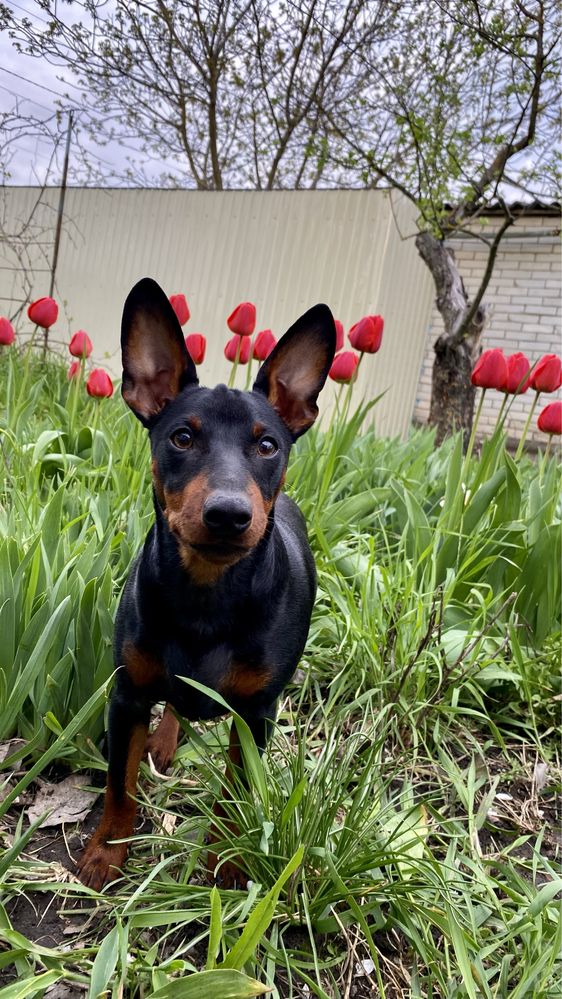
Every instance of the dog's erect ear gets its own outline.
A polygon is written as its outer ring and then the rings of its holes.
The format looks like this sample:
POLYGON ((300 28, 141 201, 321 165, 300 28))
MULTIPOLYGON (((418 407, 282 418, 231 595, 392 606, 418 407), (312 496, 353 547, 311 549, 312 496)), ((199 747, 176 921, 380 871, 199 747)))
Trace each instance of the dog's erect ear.
POLYGON ((259 370, 253 389, 264 393, 295 439, 309 429, 318 415, 317 397, 324 384, 334 357, 336 341, 335 324, 329 308, 320 303, 309 310, 287 331, 259 370))
POLYGON ((149 425, 153 417, 187 385, 198 381, 195 366, 186 348, 181 326, 167 297, 158 284, 150 278, 144 278, 133 287, 126 300, 123 312, 121 332, 122 361, 123 367, 122 392, 123 398, 136 415, 145 425, 149 425))

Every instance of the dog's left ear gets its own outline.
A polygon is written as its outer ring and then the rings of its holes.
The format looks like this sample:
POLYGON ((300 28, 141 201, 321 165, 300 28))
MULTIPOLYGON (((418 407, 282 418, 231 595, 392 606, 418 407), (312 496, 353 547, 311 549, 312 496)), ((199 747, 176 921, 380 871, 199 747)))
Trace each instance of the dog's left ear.
POLYGON ((253 389, 263 393, 286 425, 295 439, 308 430, 318 416, 317 397, 325 382, 335 353, 336 335, 334 320, 329 308, 322 303, 309 310, 287 331, 259 370, 253 389))
POLYGON ((153 419, 186 385, 198 382, 195 365, 186 348, 182 330, 175 313, 165 293, 155 281, 145 277, 133 287, 125 302, 122 321, 121 336, 123 371, 122 394, 125 401, 145 426, 150 426, 153 419))

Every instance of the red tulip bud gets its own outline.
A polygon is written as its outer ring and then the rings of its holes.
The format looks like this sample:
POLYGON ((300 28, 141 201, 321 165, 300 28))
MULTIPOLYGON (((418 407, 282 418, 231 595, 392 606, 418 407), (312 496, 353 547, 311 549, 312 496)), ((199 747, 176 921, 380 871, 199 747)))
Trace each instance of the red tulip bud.
POLYGON ((250 302, 243 302, 238 305, 230 315, 227 320, 227 325, 232 332, 241 336, 246 336, 250 335, 254 332, 256 321, 256 308, 254 304, 250 302))
POLYGON ((348 383, 351 381, 359 362, 358 356, 352 351, 343 351, 335 357, 329 372, 330 378, 339 383, 348 383))
POLYGON ((97 368, 92 370, 86 382, 86 389, 89 395, 95 397, 110 397, 113 393, 113 384, 108 374, 103 369, 97 368))
POLYGON ((348 335, 351 344, 357 351, 369 353, 376 353, 380 348, 382 340, 384 322, 382 316, 376 315, 372 316, 365 316, 352 326, 348 335))
POLYGON ((539 430, 546 433, 560 435, 562 434, 562 401, 558 400, 545 406, 539 415, 537 423, 539 430))
POLYGON ((188 321, 190 317, 190 311, 184 294, 176 294, 170 296, 169 300, 175 313, 180 325, 185 325, 188 321))
POLYGON ((338 353, 342 348, 344 344, 344 328, 342 322, 338 320, 335 320, 336 338, 336 342, 335 353, 338 353))
POLYGON ((15 333, 11 323, 6 317, 0 317, 0 345, 9 345, 13 343, 15 338, 15 333))
POLYGON ((238 359, 240 364, 247 364, 249 360, 251 351, 251 340, 246 336, 234 335, 227 343, 224 349, 224 354, 227 359, 234 363, 236 360, 238 348, 239 350, 239 357, 238 359))
POLYGON ((259 332, 254 339, 253 348, 253 359, 260 361, 264 361, 269 355, 276 345, 277 341, 271 330, 267 329, 259 332))
POLYGON ((507 380, 507 362, 502 350, 498 348, 485 350, 482 354, 475 365, 471 375, 471 381, 473 385, 486 389, 491 388, 503 390, 507 380))
POLYGON ((76 357, 89 357, 92 352, 93 346, 88 334, 84 330, 79 330, 73 334, 69 346, 69 352, 76 357))
POLYGON ((76 360, 70 364, 67 374, 68 380, 72 380, 80 377, 80 373, 81 369, 80 361, 76 360))
POLYGON ((520 394, 526 392, 530 384, 528 376, 530 369, 530 364, 525 354, 520 351, 506 358, 507 368, 507 379, 504 388, 505 392, 511 394, 520 394))
POLYGON ((562 363, 560 357, 554 354, 545 354, 539 361, 531 373, 530 378, 530 386, 537 392, 552 392, 559 388, 562 383, 562 363))
POLYGON ((58 315, 58 306, 55 300, 47 296, 39 299, 30 304, 27 310, 28 317, 34 323, 45 329, 49 328, 56 322, 58 315))
POLYGON ((205 357, 206 347, 206 339, 204 335, 199 333, 192 333, 185 337, 185 343, 189 354, 196 365, 203 363, 205 357))

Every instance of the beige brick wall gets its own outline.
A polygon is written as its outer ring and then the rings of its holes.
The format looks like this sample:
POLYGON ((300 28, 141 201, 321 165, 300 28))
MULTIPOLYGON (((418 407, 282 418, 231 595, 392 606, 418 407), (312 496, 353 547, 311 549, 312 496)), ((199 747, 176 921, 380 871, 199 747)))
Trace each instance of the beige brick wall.
MULTIPOLYGON (((523 350, 532 363, 545 353, 562 353, 561 247, 559 218, 549 216, 531 216, 516 223, 503 239, 484 301, 490 308, 490 316, 482 340, 483 349, 500 346, 507 354, 523 350)), ((443 328, 438 311, 434 305, 429 323, 414 413, 415 422, 425 423, 428 417, 433 359, 433 344, 443 328)), ((468 293, 473 294, 476 290, 486 262, 486 245, 465 237, 455 239, 452 244, 468 293)), ((515 399, 509 413, 507 427, 510 438, 518 439, 528 414, 534 395, 530 390, 515 399)), ((478 436, 489 433, 493 427, 503 398, 501 393, 489 391, 486 395, 478 436)), ((542 406, 562 396, 558 393, 540 396, 538 413, 542 406)), ((534 431, 530 439, 544 443, 544 436, 538 430, 534 419, 534 431)), ((490 235, 492 230, 488 228, 483 234, 490 235)))

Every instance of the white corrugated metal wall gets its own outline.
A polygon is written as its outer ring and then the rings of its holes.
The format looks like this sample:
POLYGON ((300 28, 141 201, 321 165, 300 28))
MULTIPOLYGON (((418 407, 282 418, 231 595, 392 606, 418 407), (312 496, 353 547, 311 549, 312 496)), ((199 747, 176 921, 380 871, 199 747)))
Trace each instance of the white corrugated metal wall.
MULTIPOLYGON (((369 397, 387 390, 375 411, 376 428, 383 434, 406 434, 411 420, 433 295, 432 282, 411 240, 402 240, 399 232, 413 231, 411 209, 406 202, 392 202, 387 193, 358 191, 208 192, 141 190, 69 189, 66 196, 65 219, 57 272, 56 294, 62 310, 52 334, 63 340, 78 327, 87 330, 94 343, 95 361, 119 375, 119 327, 123 301, 132 284, 145 274, 155 278, 168 294, 185 292, 192 317, 183 332, 204 332, 208 341, 208 355, 200 373, 202 383, 213 384, 228 377, 229 366, 222 353, 228 335, 225 318, 241 299, 256 303, 259 329, 270 327, 278 337, 307 307, 324 300, 347 328, 364 314, 381 313, 385 319, 385 333, 380 354, 364 359, 355 395, 369 397)), ((47 294, 58 190, 50 189, 34 216, 35 244, 26 248, 34 298, 47 294)), ((11 248, 0 247, 0 313, 9 315, 23 295, 22 275, 11 248)), ((39 193, 33 188, 5 188, 3 194, 4 231, 17 230, 17 219, 27 219, 39 193)), ((321 410, 329 411, 333 387, 322 397, 321 410)))

